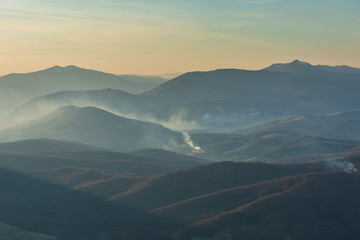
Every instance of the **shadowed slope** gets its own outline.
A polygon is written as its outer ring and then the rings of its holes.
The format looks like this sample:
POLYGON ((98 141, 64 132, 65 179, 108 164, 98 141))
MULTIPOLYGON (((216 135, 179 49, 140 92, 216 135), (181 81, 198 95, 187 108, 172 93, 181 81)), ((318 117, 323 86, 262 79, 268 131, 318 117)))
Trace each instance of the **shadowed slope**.
POLYGON ((158 84, 144 80, 144 77, 129 76, 123 77, 98 71, 71 66, 63 67, 55 66, 48 69, 31 73, 11 74, 0 77, 0 107, 7 110, 11 110, 23 103, 35 97, 55 92, 67 90, 91 90, 109 88, 120 89, 127 92, 138 94, 156 87, 158 84))
POLYGON ((267 130, 276 131, 292 131, 310 135, 314 136, 318 136, 328 138, 353 139, 360 140, 360 109, 351 109, 353 110, 348 110, 313 116, 301 116, 289 117, 276 120, 247 129, 240 130, 236 132, 243 133, 248 133, 267 130))
POLYGON ((360 141, 356 140, 335 139, 331 139, 311 136, 295 132, 269 130, 267 131, 260 131, 243 135, 239 134, 192 134, 192 139, 206 152, 198 155, 202 157, 217 160, 225 159, 236 161, 258 161, 278 163, 295 163, 325 160, 329 159, 334 155, 357 150, 355 148, 360 147, 360 141))
POLYGON ((29 139, 12 142, 0 143, 0 151, 30 153, 40 152, 61 151, 67 151, 90 150, 98 150, 98 148, 87 145, 77 142, 55 140, 43 138, 44 139, 29 139))
POLYGON ((219 127, 231 129, 242 127, 285 116, 323 114, 359 107, 360 74, 353 74, 329 71, 298 61, 284 65, 285 67, 293 66, 296 70, 286 71, 270 71, 266 70, 252 71, 233 69, 222 69, 206 72, 189 72, 164 83, 149 91, 139 95, 133 95, 110 90, 58 93, 32 100, 18 109, 15 115, 22 116, 29 114, 35 116, 40 113, 56 107, 72 104, 80 107, 89 105, 109 109, 143 119, 152 119, 165 122, 177 120, 181 122, 187 122, 199 124, 198 128, 205 127, 219 127), (47 100, 50 104, 46 105, 47 100))
POLYGON ((197 167, 166 174, 150 181, 145 185, 137 189, 130 189, 129 192, 112 197, 112 201, 147 210, 164 206, 180 201, 202 195, 237 186, 252 184, 258 182, 280 177, 303 173, 314 171, 324 171, 327 167, 320 163, 311 165, 271 165, 263 163, 244 163, 222 162, 197 167))
MULTIPOLYGON (((358 205, 360 200, 359 175, 355 174, 348 174, 341 172, 333 172, 335 173, 314 174, 298 176, 285 179, 281 179, 272 183, 274 185, 269 189, 284 188, 276 191, 271 194, 267 194, 247 204, 241 204, 233 210, 223 212, 214 217, 194 223, 188 228, 179 234, 179 239, 196 239, 196 237, 211 237, 225 235, 234 239, 264 239, 268 240, 277 239, 357 239, 359 232, 360 226, 357 220, 360 211, 358 205)), ((258 188, 261 186, 253 186, 258 188)))
POLYGON ((29 123, 30 124, 1 132, 1 141, 17 140, 27 138, 49 138, 61 140, 78 141, 98 147, 121 151, 125 151, 143 148, 154 148, 171 147, 182 141, 181 134, 172 131, 157 124, 130 119, 124 118, 96 108, 92 107, 79 108, 70 106, 60 108, 51 114, 45 117, 29 123))

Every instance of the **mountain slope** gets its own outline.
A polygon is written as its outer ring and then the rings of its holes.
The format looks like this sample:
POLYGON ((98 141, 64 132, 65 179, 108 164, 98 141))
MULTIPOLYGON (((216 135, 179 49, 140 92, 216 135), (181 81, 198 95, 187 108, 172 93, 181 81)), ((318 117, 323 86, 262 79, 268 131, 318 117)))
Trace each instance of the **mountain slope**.
POLYGON ((143 106, 150 100, 146 97, 138 96, 120 90, 112 89, 99 89, 101 90, 78 91, 62 91, 38 97, 31 100, 17 108, 15 110, 8 119, 5 119, 3 125, 8 125, 12 123, 19 123, 38 118, 46 115, 54 111, 60 107, 71 105, 79 107, 83 107, 90 106, 107 109, 114 110, 125 113, 134 111, 139 106, 143 106))
MULTIPOLYGON (((339 81, 344 81, 342 74, 337 74, 319 69, 319 72, 308 69, 317 69, 317 67, 299 61, 295 61, 291 63, 280 65, 286 67, 294 67, 297 71, 252 71, 233 69, 222 69, 206 72, 189 72, 167 82, 148 92, 143 95, 158 96, 168 99, 171 95, 173 101, 184 102, 189 102, 209 100, 210 95, 213 100, 231 100, 240 99, 255 100, 260 97, 260 100, 266 98, 276 96, 280 98, 300 97, 300 91, 313 87, 313 91, 307 90, 306 95, 311 96, 317 92, 324 94, 333 88, 332 83, 339 81), (322 88, 318 89, 321 84, 322 88), (199 96, 199 92, 203 93, 199 96)), ((349 80, 355 77, 351 75, 345 75, 348 83, 355 84, 359 82, 349 80)), ((351 86, 341 86, 346 88, 351 86)), ((358 81, 359 76, 356 77, 358 81)))
POLYGON ((169 80, 160 76, 156 76, 138 75, 117 75, 120 77, 127 80, 132 82, 136 82, 141 83, 145 85, 146 84, 149 86, 148 89, 154 88, 155 87, 169 80))
POLYGON ((54 240, 58 239, 54 236, 47 235, 45 234, 30 232, 22 229, 15 226, 13 226, 0 222, 0 238, 3 240, 25 239, 30 240, 54 240))
POLYGON ((186 129, 198 129, 211 131, 215 127, 220 128, 234 129, 251 124, 257 124, 269 120, 287 116, 323 114, 345 110, 359 107, 360 103, 358 96, 360 89, 360 74, 353 74, 336 72, 324 70, 312 65, 298 61, 290 63, 281 65, 286 68, 290 67, 292 71, 271 71, 267 70, 251 71, 232 69, 222 69, 206 72, 191 72, 184 74, 140 95, 133 95, 110 89, 98 91, 74 92, 65 92, 53 94, 33 100, 19 108, 14 115, 23 120, 27 114, 34 116, 61 106, 72 104, 80 107, 87 106, 93 106, 126 114, 141 119, 151 119, 157 122, 167 123, 175 120, 178 126, 190 126, 186 129))
MULTIPOLYGON (((256 216, 262 212, 267 216, 265 225, 270 224, 273 216, 275 223, 286 225, 290 219, 281 222, 281 217, 292 217, 294 223, 301 225, 303 218, 317 217, 318 212, 312 213, 308 211, 308 204, 318 205, 319 198, 326 202, 325 212, 333 207, 341 209, 343 205, 341 199, 350 203, 348 211, 356 207, 356 203, 360 197, 358 184, 360 180, 359 175, 354 173, 350 174, 338 171, 330 173, 326 163, 319 163, 296 165, 273 165, 257 163, 234 163, 225 162, 212 164, 167 174, 154 179, 141 187, 111 198, 118 204, 130 206, 147 212, 142 214, 119 226, 115 232, 112 239, 180 239, 227 239, 221 234, 228 232, 236 239, 263 239, 247 236, 246 228, 240 226, 249 225, 254 230, 258 228, 267 233, 263 226, 253 225, 256 216), (231 219, 231 214, 254 205, 262 201, 270 205, 256 211, 253 218, 245 218, 241 223, 237 222, 238 218, 231 219), (271 203, 273 197, 295 192, 294 198, 283 204, 271 203), (334 197, 343 184, 348 187, 339 191, 346 194, 334 197), (296 194, 300 186, 303 186, 304 194, 296 194), (297 204, 305 199, 307 203, 297 204), (240 235, 235 235, 240 231, 244 231, 240 235), (276 204, 275 209, 270 208, 276 204), (293 209, 296 209, 293 215, 293 209), (355 187, 354 191, 350 190, 355 187)), ((355 217, 357 213, 345 212, 340 219, 334 218, 333 222, 344 227, 344 222, 355 217)), ((314 229, 314 233, 307 231, 310 235, 320 233, 314 229)), ((282 239, 273 236, 264 239, 282 239)), ((351 231, 356 232, 356 228, 350 227, 351 231)), ((337 235, 342 232, 335 230, 337 235)), ((260 225, 262 217, 258 219, 260 225)))
POLYGON ((147 81, 142 77, 123 77, 98 71, 80 68, 75 66, 59 67, 61 66, 55 66, 48 69, 31 73, 11 74, 0 77, 0 108, 9 110, 35 97, 55 92, 67 90, 91 90, 108 88, 121 89, 121 90, 133 93, 140 93, 153 88, 158 85, 147 81))
POLYGON ((201 147, 205 152, 198 155, 206 158, 216 160, 249 161, 257 161, 277 163, 298 163, 324 160, 334 158, 341 158, 341 154, 347 155, 356 150, 360 145, 360 140, 333 139, 329 138, 315 137, 295 132, 282 131, 278 130, 266 130, 240 135, 242 134, 192 134, 193 141, 201 147))
POLYGON ((358 107, 360 103, 357 96, 360 89, 360 74, 335 73, 318 68, 307 63, 293 62, 283 66, 292 68, 288 71, 271 71, 267 70, 251 71, 232 69, 224 69, 206 72, 192 72, 184 74, 161 85, 154 89, 143 94, 159 99, 169 104, 167 108, 154 109, 163 111, 162 116, 170 118, 175 105, 188 110, 188 116, 201 114, 196 120, 203 123, 210 119, 219 124, 224 119, 231 119, 235 122, 243 123, 243 116, 249 116, 248 122, 252 122, 284 116, 304 114, 318 114, 339 111, 358 107), (250 111, 258 114, 245 114, 250 111))
MULTIPOLYGON (((150 156, 142 157, 125 154, 109 152, 91 152, 64 152, 40 154, 32 154, 0 152, 0 167, 10 169, 19 172, 34 173, 34 171, 50 171, 62 169, 61 173, 65 175, 69 172, 76 172, 72 169, 102 171, 133 176, 149 176, 187 168, 202 164, 202 162, 194 162, 187 161, 185 155, 183 161, 177 160, 173 161, 171 158, 166 160, 154 158, 150 156)), ((50 177, 55 177, 56 174, 50 175, 50 177)))
POLYGON ((314 136, 318 136, 327 138, 331 138, 348 139, 360 140, 360 109, 352 109, 348 110, 342 111, 319 115, 313 116, 296 116, 284 118, 268 122, 264 124, 258 125, 251 128, 240 130, 236 132, 240 133, 248 133, 267 130, 274 131, 292 131, 310 135, 314 136))
MULTIPOLYGON (((0 179, 2 184, 0 190, 0 221, 36 232, 42 232, 65 239, 87 239, 94 240, 106 235, 108 239, 190 239, 197 237, 210 237, 223 234, 225 221, 225 230, 235 238, 257 239, 247 235, 255 228, 260 230, 259 234, 266 232, 284 234, 278 226, 286 228, 290 222, 295 226, 290 233, 297 235, 303 220, 314 217, 326 223, 330 223, 328 230, 335 236, 345 229, 357 236, 357 226, 343 227, 353 221, 358 214, 356 205, 359 201, 359 175, 336 172, 321 174, 315 173, 329 170, 324 163, 318 163, 298 165, 272 165, 261 163, 238 163, 222 162, 179 171, 145 179, 86 169, 58 169, 21 174, 17 171, 10 171, 7 166, 0 166, 0 179), (40 174, 56 177, 62 182, 71 181, 66 187, 34 178, 34 174, 40 174), (115 189, 123 193, 112 198, 112 202, 103 199, 113 194, 115 189), (233 218, 233 214, 243 214, 245 208, 245 216, 233 218), (273 199, 284 194, 291 197, 273 199), (271 229, 270 223, 276 223, 276 228, 271 229), (318 204, 324 200, 324 208, 318 204), (245 225, 251 228, 241 228, 245 225)), ((323 228, 316 228, 320 231, 306 231, 309 235, 303 239, 309 239, 313 236, 319 238, 318 233, 322 233, 323 228)), ((22 162, 21 166, 25 165, 34 166, 31 162, 22 162)), ((319 222, 308 221, 316 227, 319 222)), ((76 159, 68 159, 73 163, 76 159)), ((55 162, 61 162, 60 157, 55 162)), ((266 239, 280 239, 275 237, 266 239)), ((4 158, 0 157, 2 163, 4 158)))
MULTIPOLYGON (((324 239, 357 239, 360 225, 356 220, 359 213, 358 202, 360 200, 359 175, 351 175, 339 172, 334 173, 314 174, 297 176, 273 182, 273 186, 271 186, 268 193, 246 204, 240 204, 232 210, 223 212, 214 217, 202 220, 191 225, 183 231, 180 232, 176 239, 197 239, 201 237, 207 238, 225 236, 232 239, 324 239), (276 189, 276 191, 271 192, 271 188, 276 189)), ((266 186, 252 186, 257 188, 266 186)))
POLYGON ((244 163, 222 162, 192 168, 169 173, 151 180, 140 188, 135 189, 131 189, 126 193, 115 196, 111 200, 117 203, 131 206, 140 209, 148 210, 165 206, 187 199, 229 188, 251 184, 280 177, 310 172, 326 171, 326 166, 322 163, 303 165, 273 165, 262 163, 244 163))
POLYGON ((0 151, 14 152, 23 153, 41 152, 60 151, 67 151, 90 150, 97 150, 99 149, 91 146, 76 142, 63 141, 48 139, 28 139, 24 140, 13 142, 0 143, 0 151))
POLYGON ((26 125, 7 130, 1 132, 1 141, 9 141, 30 138, 50 138, 60 140, 77 141, 98 147, 122 151, 126 151, 144 148, 169 148, 175 145, 183 142, 180 133, 173 132, 157 124, 124 118, 96 108, 92 107, 79 108, 70 106, 60 108, 51 114, 43 118, 33 121, 26 125))
POLYGON ((317 66, 314 66, 306 62, 301 61, 297 60, 292 61, 294 62, 288 63, 280 63, 272 64, 272 65, 268 67, 263 69, 263 70, 277 72, 295 72, 310 73, 308 72, 315 73, 321 73, 324 69, 317 66))
MULTIPOLYGON (((65 239, 70 240, 83 239, 96 240, 98 236, 107 223, 117 216, 128 216, 129 213, 136 213, 136 210, 109 204, 96 197, 90 195, 80 191, 76 191, 60 185, 41 180, 28 174, 24 174, 4 168, 0 167, 0 209, 1 213, 0 217, 0 221, 13 226, 24 229, 28 231, 42 233, 57 237, 57 239, 65 239)), ((22 235, 20 239, 25 239, 26 235, 22 235)), ((45 235, 38 235, 39 239, 45 235)), ((47 239, 54 239, 49 237, 47 239)))
POLYGON ((347 66, 346 65, 336 66, 318 65, 316 67, 329 71, 333 72, 344 73, 356 74, 360 74, 360 68, 356 68, 347 66))
POLYGON ((301 61, 297 60, 292 61, 294 62, 288 63, 277 63, 263 69, 264 70, 278 72, 306 72, 321 73, 322 71, 326 71, 338 73, 360 74, 360 69, 344 65, 333 66, 323 65, 312 65, 306 62, 301 61))

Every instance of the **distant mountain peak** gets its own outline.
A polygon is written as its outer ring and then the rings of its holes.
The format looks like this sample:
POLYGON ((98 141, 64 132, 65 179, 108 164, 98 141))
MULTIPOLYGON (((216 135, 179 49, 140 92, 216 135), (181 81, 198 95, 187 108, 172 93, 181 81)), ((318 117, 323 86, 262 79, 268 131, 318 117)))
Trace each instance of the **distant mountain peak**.
POLYGON ((46 72, 59 73, 64 71, 65 67, 60 66, 58 65, 54 65, 54 66, 44 70, 38 71, 41 72, 46 72))
POLYGON ((81 68, 74 65, 69 65, 64 68, 66 69, 71 69, 69 70, 74 69, 81 69, 81 68))
POLYGON ((263 69, 263 70, 279 72, 317 72, 322 70, 318 68, 317 67, 312 65, 309 63, 295 59, 295 60, 289 63, 280 63, 272 64, 272 65, 268 67, 263 69))
POLYGON ((62 67, 58 65, 54 65, 54 66, 44 70, 59 70, 63 68, 64 67, 62 67))
POLYGON ((312 65, 306 62, 302 61, 301 61, 297 59, 294 60, 294 61, 289 64, 293 64, 306 65, 312 65))
POLYGON ((65 67, 60 66, 58 65, 54 65, 54 66, 47 69, 45 69, 45 71, 49 71, 58 72, 66 70, 69 70, 82 69, 74 65, 69 65, 65 67))

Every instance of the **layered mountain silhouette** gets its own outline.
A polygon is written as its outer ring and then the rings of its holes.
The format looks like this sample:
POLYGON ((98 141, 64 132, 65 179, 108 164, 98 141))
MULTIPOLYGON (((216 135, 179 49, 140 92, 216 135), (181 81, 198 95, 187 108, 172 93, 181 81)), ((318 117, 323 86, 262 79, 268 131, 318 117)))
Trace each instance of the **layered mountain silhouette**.
POLYGON ((0 222, 0 235, 1 239, 5 240, 22 239, 27 238, 25 239, 32 240, 56 240, 56 238, 57 237, 44 234, 32 232, 27 231, 18 227, 7 224, 0 222))
POLYGON ((244 161, 258 161, 276 163, 295 163, 310 162, 333 159, 341 159, 346 157, 351 154, 359 152, 358 147, 360 147, 360 140, 334 139, 330 138, 314 137, 296 132, 268 130, 269 131, 259 131, 255 133, 243 134, 192 134, 193 141, 199 145, 205 152, 198 155, 217 161, 221 160, 244 161))
POLYGON ((72 104, 81 107, 88 105, 110 109, 125 114, 129 114, 141 120, 153 119, 159 122, 166 122, 176 120, 186 122, 195 122, 204 128, 213 127, 222 128, 226 127, 237 128, 274 119, 281 117, 299 115, 312 115, 325 114, 359 107, 358 93, 360 88, 360 74, 337 71, 337 67, 330 67, 333 71, 296 60, 287 64, 276 64, 260 71, 252 71, 233 69, 224 69, 206 72, 189 72, 162 84, 154 89, 139 95, 133 95, 110 89, 94 91, 68 92, 61 92, 37 98, 20 107, 14 114, 24 119, 27 113, 33 116, 45 112, 53 111, 58 107, 72 104))
POLYGON ((154 77, 123 75, 119 76, 98 71, 71 66, 63 67, 55 66, 48 69, 30 73, 17 73, 7 75, 0 77, 0 107, 5 110, 11 110, 21 104, 35 97, 55 92, 67 90, 89 90, 109 88, 118 89, 133 93, 140 93, 151 89, 155 87, 166 80, 161 78, 154 77))
POLYGON ((137 208, 143 208, 147 210, 154 209, 198 196, 241 185, 247 185, 283 176, 298 174, 310 171, 322 171, 326 170, 325 164, 293 165, 273 165, 262 163, 244 163, 222 162, 220 163, 214 163, 166 174, 153 179, 145 185, 140 188, 115 196, 111 200, 117 202, 125 203, 137 208))
POLYGON ((351 67, 344 65, 337 66, 319 65, 312 65, 306 62, 301 61, 297 60, 292 61, 294 62, 288 63, 277 63, 263 69, 264 70, 278 72, 303 72, 321 73, 322 71, 326 71, 340 73, 360 74, 360 69, 358 68, 351 67))
POLYGON ((0 239, 4 233, 13 238, 23 237, 44 239, 89 240, 145 239, 149 240, 260 239, 358 239, 359 234, 360 168, 360 99, 360 70, 352 67, 315 65, 296 60, 289 63, 279 63, 257 71, 234 69, 221 69, 204 72, 188 72, 168 81, 160 78, 122 75, 118 76, 72 66, 58 67, 27 74, 11 74, 0 78, 0 95, 1 111, 15 110, 6 118, 0 121, 0 239))
POLYGON ((140 83, 144 85, 142 86, 139 84, 139 88, 138 89, 134 88, 134 90, 125 90, 125 91, 133 93, 142 93, 146 87, 147 88, 150 89, 155 87, 175 77, 166 78, 162 77, 162 75, 157 76, 137 75, 118 75, 118 76, 131 82, 133 82, 140 83), (142 90, 140 87, 140 86, 143 88, 142 90))
POLYGON ((127 236, 131 239, 145 238, 150 239, 195 239, 199 238, 232 239, 255 239, 259 236, 269 239, 278 239, 287 233, 291 236, 305 236, 309 239, 315 239, 328 231, 338 235, 335 239, 340 239, 341 232, 330 228, 337 226, 350 232, 349 236, 355 236, 357 232, 357 226, 348 226, 344 220, 353 221, 356 217, 357 212, 351 212, 359 196, 357 184, 359 176, 355 174, 349 174, 338 172, 316 173, 324 170, 325 165, 318 164, 304 165, 290 165, 286 166, 278 165, 233 163, 225 162, 181 171, 166 175, 149 182, 141 188, 113 197, 112 200, 118 203, 137 208, 144 208, 145 214, 139 216, 126 223, 114 233, 114 239, 127 236), (310 221, 309 226, 316 224, 312 231, 307 231, 302 228, 302 222, 310 218, 315 218, 330 224, 322 228, 316 220, 310 221), (332 216, 322 214, 333 208, 338 212, 332 216), (348 204, 349 208, 339 202, 343 199, 348 204), (184 179, 188 179, 189 184, 183 184, 184 179), (289 221, 294 225, 289 231, 289 221), (272 223, 275 223, 276 229, 271 229, 272 223), (296 203, 299 208, 294 208, 292 203, 296 203), (347 185, 345 189, 340 189, 343 184, 347 185), (336 195, 342 191, 344 195, 336 195), (293 177, 284 177, 288 174, 293 177), (261 232, 256 231, 261 228, 261 232))
POLYGON ((121 151, 125 151, 146 148, 169 148, 183 143, 182 137, 180 133, 176 133, 157 124, 130 119, 124 118, 94 107, 88 107, 80 108, 72 106, 66 106, 58 109, 54 112, 47 116, 22 126, 7 130, 1 132, 1 139, 3 142, 30 138, 51 138, 59 140, 77 141, 98 147, 121 151))
POLYGON ((71 105, 81 107, 91 106, 106 109, 112 109, 117 111, 126 113, 129 112, 133 112, 137 107, 142 106, 148 101, 148 98, 131 94, 120 90, 107 88, 109 89, 82 91, 63 91, 35 98, 17 108, 16 109, 8 120, 12 123, 22 122, 38 118, 46 115, 54 111, 60 107, 71 105))
MULTIPOLYGON (((316 66, 314 66, 306 62, 301 61, 297 60, 294 60, 294 61, 290 63, 286 63, 282 64, 280 63, 274 64, 268 67, 263 69, 264 70, 276 72, 293 72, 312 73, 321 73, 323 69, 316 66)), ((331 68, 330 66, 329 69, 331 68)))
POLYGON ((25 153, 47 152, 62 151, 76 151, 83 150, 92 151, 99 150, 99 148, 77 142, 64 141, 58 140, 48 139, 42 138, 44 139, 28 139, 12 142, 8 142, 0 143, 0 151, 12 152, 25 153))
POLYGON ((352 175, 337 172, 333 173, 301 175, 241 188, 234 188, 198 199, 195 199, 155 211, 154 214, 174 215, 179 214, 179 218, 189 224, 171 236, 160 237, 157 239, 199 239, 203 238, 236 239, 356 239, 358 232, 357 215, 359 210, 356 203, 359 199, 358 175, 352 175), (205 219, 201 219, 201 215, 209 212, 203 210, 207 207, 215 211, 205 219), (194 206, 206 206, 200 209, 194 206), (186 211, 192 209, 197 212, 186 211), (210 203, 216 203, 216 207, 210 203))
POLYGON ((360 73, 360 69, 358 68, 350 67, 345 65, 333 66, 321 65, 317 65, 317 67, 328 71, 342 73, 358 74, 360 73))
MULTIPOLYGON (((75 176, 78 169, 81 173, 84 169, 87 171, 91 170, 97 172, 103 177, 111 177, 115 174, 122 174, 130 176, 149 176, 187 168, 203 164, 207 161, 200 159, 184 155, 180 158, 170 158, 164 159, 149 155, 147 156, 139 156, 115 152, 105 151, 76 151, 68 152, 65 151, 61 152, 26 153, 6 152, 0 152, 0 166, 14 171, 27 173, 33 175, 37 171, 50 172, 49 177, 55 177, 56 173, 64 179, 69 180, 65 175, 75 176)), ((115 193, 117 193, 115 188, 115 193)))
POLYGON ((305 116, 296 116, 284 118, 279 119, 272 121, 246 129, 240 130, 238 132, 246 133, 266 130, 285 131, 293 131, 314 136, 326 137, 327 138, 349 139, 360 140, 360 109, 352 109, 348 110, 313 116, 309 115, 305 116))
MULTIPOLYGON (((345 228, 348 237, 357 236, 357 225, 347 224, 357 217, 356 205, 358 198, 358 174, 330 170, 342 170, 346 163, 339 162, 334 169, 324 162, 295 165, 272 165, 264 163, 238 163, 226 162, 209 164, 152 177, 140 177, 136 175, 120 175, 121 168, 104 171, 106 159, 102 160, 102 169, 90 169, 69 167, 65 168, 51 168, 62 162, 74 163, 81 160, 76 158, 57 158, 53 159, 49 156, 34 155, 32 161, 29 154, 22 162, 18 160, 27 155, 21 154, 13 157, 8 166, 4 165, 6 155, 1 156, 0 180, 2 184, 0 206, 2 214, 0 219, 8 224, 29 230, 67 239, 96 239, 105 235, 109 239, 190 239, 198 237, 228 236, 251 239, 263 236, 267 239, 274 239, 287 234, 291 236, 302 236, 314 239, 329 231, 338 240, 345 228), (23 167, 27 165, 33 168, 22 170, 25 174, 8 170, 16 165, 23 167), (309 226, 315 226, 311 232, 302 230, 303 221, 309 222, 309 226), (33 164, 43 158, 43 164, 33 164), (288 229, 290 218, 293 228, 288 229), (321 223, 330 223, 321 228, 321 223), (268 227, 275 223, 275 229, 268 227), (47 160, 49 168, 44 168, 47 160), (320 223, 309 219, 319 219, 320 223), (266 236, 267 228, 270 234, 266 236), (297 208, 292 207, 296 203, 297 208)), ((359 166, 358 160, 354 159, 352 167, 359 166)), ((91 159, 86 159, 83 164, 91 165, 91 159)))

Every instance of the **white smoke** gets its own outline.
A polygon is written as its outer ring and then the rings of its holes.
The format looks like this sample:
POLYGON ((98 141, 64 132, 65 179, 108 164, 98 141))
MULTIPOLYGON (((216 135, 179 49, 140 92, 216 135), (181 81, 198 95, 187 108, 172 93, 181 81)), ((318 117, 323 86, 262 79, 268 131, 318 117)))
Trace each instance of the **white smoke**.
POLYGON ((331 160, 326 162, 328 167, 333 170, 343 170, 344 172, 351 173, 357 173, 358 171, 353 163, 345 161, 341 161, 331 160))
POLYGON ((190 135, 188 133, 184 132, 182 132, 183 137, 184 139, 184 141, 190 148, 191 146, 192 152, 199 153, 205 153, 205 151, 201 149, 201 147, 197 145, 194 144, 192 140, 190 135))

